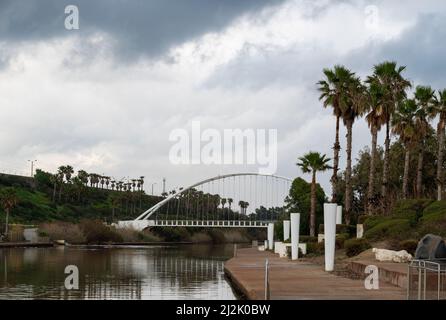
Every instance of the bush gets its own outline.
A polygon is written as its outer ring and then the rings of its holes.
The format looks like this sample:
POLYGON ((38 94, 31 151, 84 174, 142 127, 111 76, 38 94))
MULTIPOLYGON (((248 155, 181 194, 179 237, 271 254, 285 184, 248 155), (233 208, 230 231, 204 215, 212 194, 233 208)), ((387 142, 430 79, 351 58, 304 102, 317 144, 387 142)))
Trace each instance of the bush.
POLYGON ((400 242, 399 245, 399 250, 405 250, 412 255, 414 255, 417 247, 418 245, 418 241, 416 240, 411 239, 409 240, 405 240, 400 242))
MULTIPOLYGON (((350 235, 355 235, 356 233, 356 226, 347 225, 343 224, 338 224, 340 225, 336 225, 336 234, 344 234, 346 233, 350 235)), ((322 234, 324 233, 324 224, 320 224, 319 227, 319 233, 322 234)))
POLYGON ((66 222, 54 222, 42 224, 39 228, 39 236, 44 237, 48 237, 52 240, 64 240, 69 243, 74 244, 80 244, 86 242, 86 238, 84 234, 79 226, 75 224, 66 222))
POLYGON ((349 239, 350 237, 351 236, 347 233, 342 233, 344 234, 338 234, 336 237, 336 249, 342 249, 344 246, 345 241, 349 239))
POLYGON ((395 239, 402 240, 413 234, 413 227, 408 219, 385 219, 366 231, 364 236, 368 239, 376 240, 389 239, 395 239))
POLYGON ((349 239, 344 242, 344 246, 346 253, 347 257, 352 257, 357 255, 366 250, 371 248, 371 246, 369 242, 365 239, 349 239))
POLYGON ((105 225, 102 221, 98 220, 81 220, 80 227, 85 236, 87 243, 91 244, 92 243, 97 244, 113 242, 123 242, 123 237, 118 233, 114 227, 110 227, 105 225))
POLYGON ((307 254, 317 255, 321 255, 324 254, 324 244, 323 242, 319 243, 315 242, 317 243, 310 242, 312 243, 307 243, 307 254))
POLYGON ((318 237, 306 236, 300 236, 299 238, 299 242, 306 243, 317 243, 318 239, 318 237))

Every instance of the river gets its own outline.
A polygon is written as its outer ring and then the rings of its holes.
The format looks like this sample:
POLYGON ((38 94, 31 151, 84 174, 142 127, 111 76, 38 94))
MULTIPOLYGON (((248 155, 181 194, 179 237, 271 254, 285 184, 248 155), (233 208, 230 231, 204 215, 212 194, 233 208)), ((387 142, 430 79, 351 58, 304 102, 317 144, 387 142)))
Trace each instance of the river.
POLYGON ((237 299, 224 277, 223 262, 233 255, 233 245, 195 245, 141 246, 135 246, 93 249, 77 247, 33 248, 22 248, 0 249, 0 299, 167 299, 171 300, 182 299, 237 299), (70 275, 64 273, 67 265, 76 266, 79 272, 79 288, 70 290, 65 289, 65 279, 70 275))

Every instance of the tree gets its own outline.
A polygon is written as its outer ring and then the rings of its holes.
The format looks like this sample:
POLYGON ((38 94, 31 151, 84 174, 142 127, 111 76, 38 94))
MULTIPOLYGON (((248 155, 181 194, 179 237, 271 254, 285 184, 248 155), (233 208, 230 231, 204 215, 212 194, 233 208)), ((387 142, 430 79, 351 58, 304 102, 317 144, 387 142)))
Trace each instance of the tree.
POLYGON ((446 88, 442 91, 438 91, 438 97, 434 95, 434 99, 429 115, 432 118, 438 116, 439 118, 437 126, 438 151, 437 152, 437 172, 436 176, 437 188, 437 200, 440 201, 442 200, 443 185, 443 162, 444 158, 445 136, 446 114, 446 88))
MULTIPOLYGON (((297 178, 293 180, 288 195, 285 200, 286 204, 286 208, 288 212, 292 212, 301 213, 300 224, 300 230, 301 234, 308 234, 310 227, 310 218, 309 213, 311 209, 311 183, 306 182, 303 178, 297 178)), ((319 224, 323 222, 323 205, 326 200, 324 191, 318 183, 316 189, 316 231, 319 224)), ((260 209, 256 209, 256 213, 260 213, 260 209)), ((258 215, 260 219, 263 217, 258 215)))
POLYGON ((366 105, 365 107, 368 113, 366 116, 366 120, 370 129, 372 136, 369 175, 368 181, 367 202, 367 213, 371 216, 374 212, 378 196, 375 191, 376 162, 377 158, 377 140, 378 132, 385 123, 384 108, 382 101, 383 95, 383 90, 377 83, 373 82, 368 85, 366 93, 366 105))
POLYGON ((320 95, 319 100, 323 100, 324 108, 329 106, 333 108, 333 113, 336 118, 336 123, 335 140, 333 148, 334 152, 333 161, 333 173, 331 178, 332 188, 332 197, 331 202, 336 203, 338 202, 336 191, 336 187, 338 175, 339 163, 339 153, 341 148, 339 141, 339 125, 342 114, 342 109, 344 109, 348 99, 348 96, 346 90, 347 83, 351 76, 351 72, 343 66, 336 65, 333 69, 324 69, 323 72, 326 79, 318 82, 318 89, 321 95, 320 95))
POLYGON ((417 111, 415 115, 415 119, 417 128, 416 133, 417 131, 418 144, 419 148, 418 153, 417 179, 416 188, 416 193, 417 199, 421 197, 423 193, 422 186, 423 164, 424 156, 424 148, 425 138, 428 132, 429 124, 427 119, 429 111, 433 103, 435 93, 430 86, 417 86, 415 93, 415 100, 418 106, 417 111))
POLYGON ((386 126, 385 147, 383 174, 381 192, 381 197, 382 201, 381 208, 384 214, 387 210, 388 200, 387 188, 388 186, 389 170, 390 146, 390 126, 393 113, 397 106, 406 96, 405 90, 411 87, 410 82, 403 77, 401 73, 405 70, 405 66, 400 66, 398 67, 396 62, 385 61, 385 62, 375 65, 373 75, 368 77, 367 82, 370 83, 375 83, 380 86, 384 95, 383 100, 384 118, 386 126))
POLYGON ((410 160, 410 154, 415 142, 415 137, 417 128, 415 122, 415 116, 417 111, 417 107, 416 102, 412 99, 408 99, 402 102, 399 107, 394 114, 392 121, 392 132, 398 135, 405 148, 404 168, 403 181, 403 186, 402 191, 403 199, 407 199, 408 195, 409 172, 410 160))
POLYGON ((316 214, 316 175, 318 171, 322 172, 327 170, 331 168, 327 163, 332 160, 326 157, 326 155, 322 155, 317 152, 310 152, 301 157, 298 159, 299 161, 297 164, 301 169, 303 173, 312 173, 311 194, 310 221, 310 236, 315 236, 316 214))
POLYGON ((347 156, 345 176, 345 219, 347 224, 349 224, 352 215, 353 193, 351 181, 352 167, 352 160, 351 156, 352 152, 352 147, 353 125, 356 118, 362 115, 365 105, 365 89, 361 82, 361 80, 352 73, 346 84, 346 90, 348 98, 347 102, 342 109, 342 118, 347 130, 346 138, 347 140, 346 152, 347 156))
POLYGON ((17 205, 18 199, 17 193, 15 188, 11 187, 5 187, 7 188, 0 189, 0 202, 2 207, 5 212, 5 233, 6 237, 8 235, 9 219, 10 211, 17 205))

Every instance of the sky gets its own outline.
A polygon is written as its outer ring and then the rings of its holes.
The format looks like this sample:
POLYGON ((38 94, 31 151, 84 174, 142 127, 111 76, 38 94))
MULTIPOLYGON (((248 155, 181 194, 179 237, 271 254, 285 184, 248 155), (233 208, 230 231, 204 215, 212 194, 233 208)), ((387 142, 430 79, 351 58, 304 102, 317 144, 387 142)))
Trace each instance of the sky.
MULTIPOLYGON (((363 78, 370 74, 373 65, 386 60, 393 60, 408 67, 405 75, 415 84, 429 84, 435 89, 446 89, 446 3, 442 1, 421 1, 235 0, 153 0, 149 1, 135 0, 60 1, 54 0, 0 0, 0 171, 19 174, 29 174, 29 160, 37 160, 36 167, 53 172, 58 166, 68 164, 74 167, 120 179, 145 176, 147 190, 153 182, 156 194, 161 191, 162 177, 166 178, 168 189, 189 185, 204 179, 223 174, 258 170, 258 165, 175 164, 170 161, 169 152, 173 144, 168 138, 175 129, 191 131, 193 121, 199 121, 202 129, 277 130, 277 174, 291 178, 299 176, 309 180, 296 166, 297 158, 312 150, 332 156, 335 122, 330 110, 322 107, 315 83, 323 77, 322 69, 342 63, 363 78), (66 5, 76 5, 79 10, 79 30, 67 30, 64 26, 66 5)), ((363 120, 357 120, 353 132, 353 155, 370 143, 370 133, 363 120)), ((330 192, 329 171, 317 177, 328 195, 330 192)), ((345 131, 341 129, 341 167, 345 166, 345 131)), ((384 141, 382 131, 378 141, 384 141)))

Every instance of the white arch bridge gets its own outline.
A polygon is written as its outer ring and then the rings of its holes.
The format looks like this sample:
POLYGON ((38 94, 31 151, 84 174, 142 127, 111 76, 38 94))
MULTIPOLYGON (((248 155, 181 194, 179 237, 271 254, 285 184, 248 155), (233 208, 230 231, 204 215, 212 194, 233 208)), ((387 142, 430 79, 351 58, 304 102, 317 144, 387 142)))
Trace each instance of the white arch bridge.
POLYGON ((268 224, 277 220, 280 215, 285 213, 286 200, 292 183, 292 179, 279 176, 254 173, 234 173, 215 177, 201 181, 185 188, 170 191, 167 197, 139 215, 135 220, 118 221, 118 227, 127 228, 132 228, 136 230, 143 230, 149 227, 195 227, 232 228, 236 227, 249 228, 266 228, 268 224))

